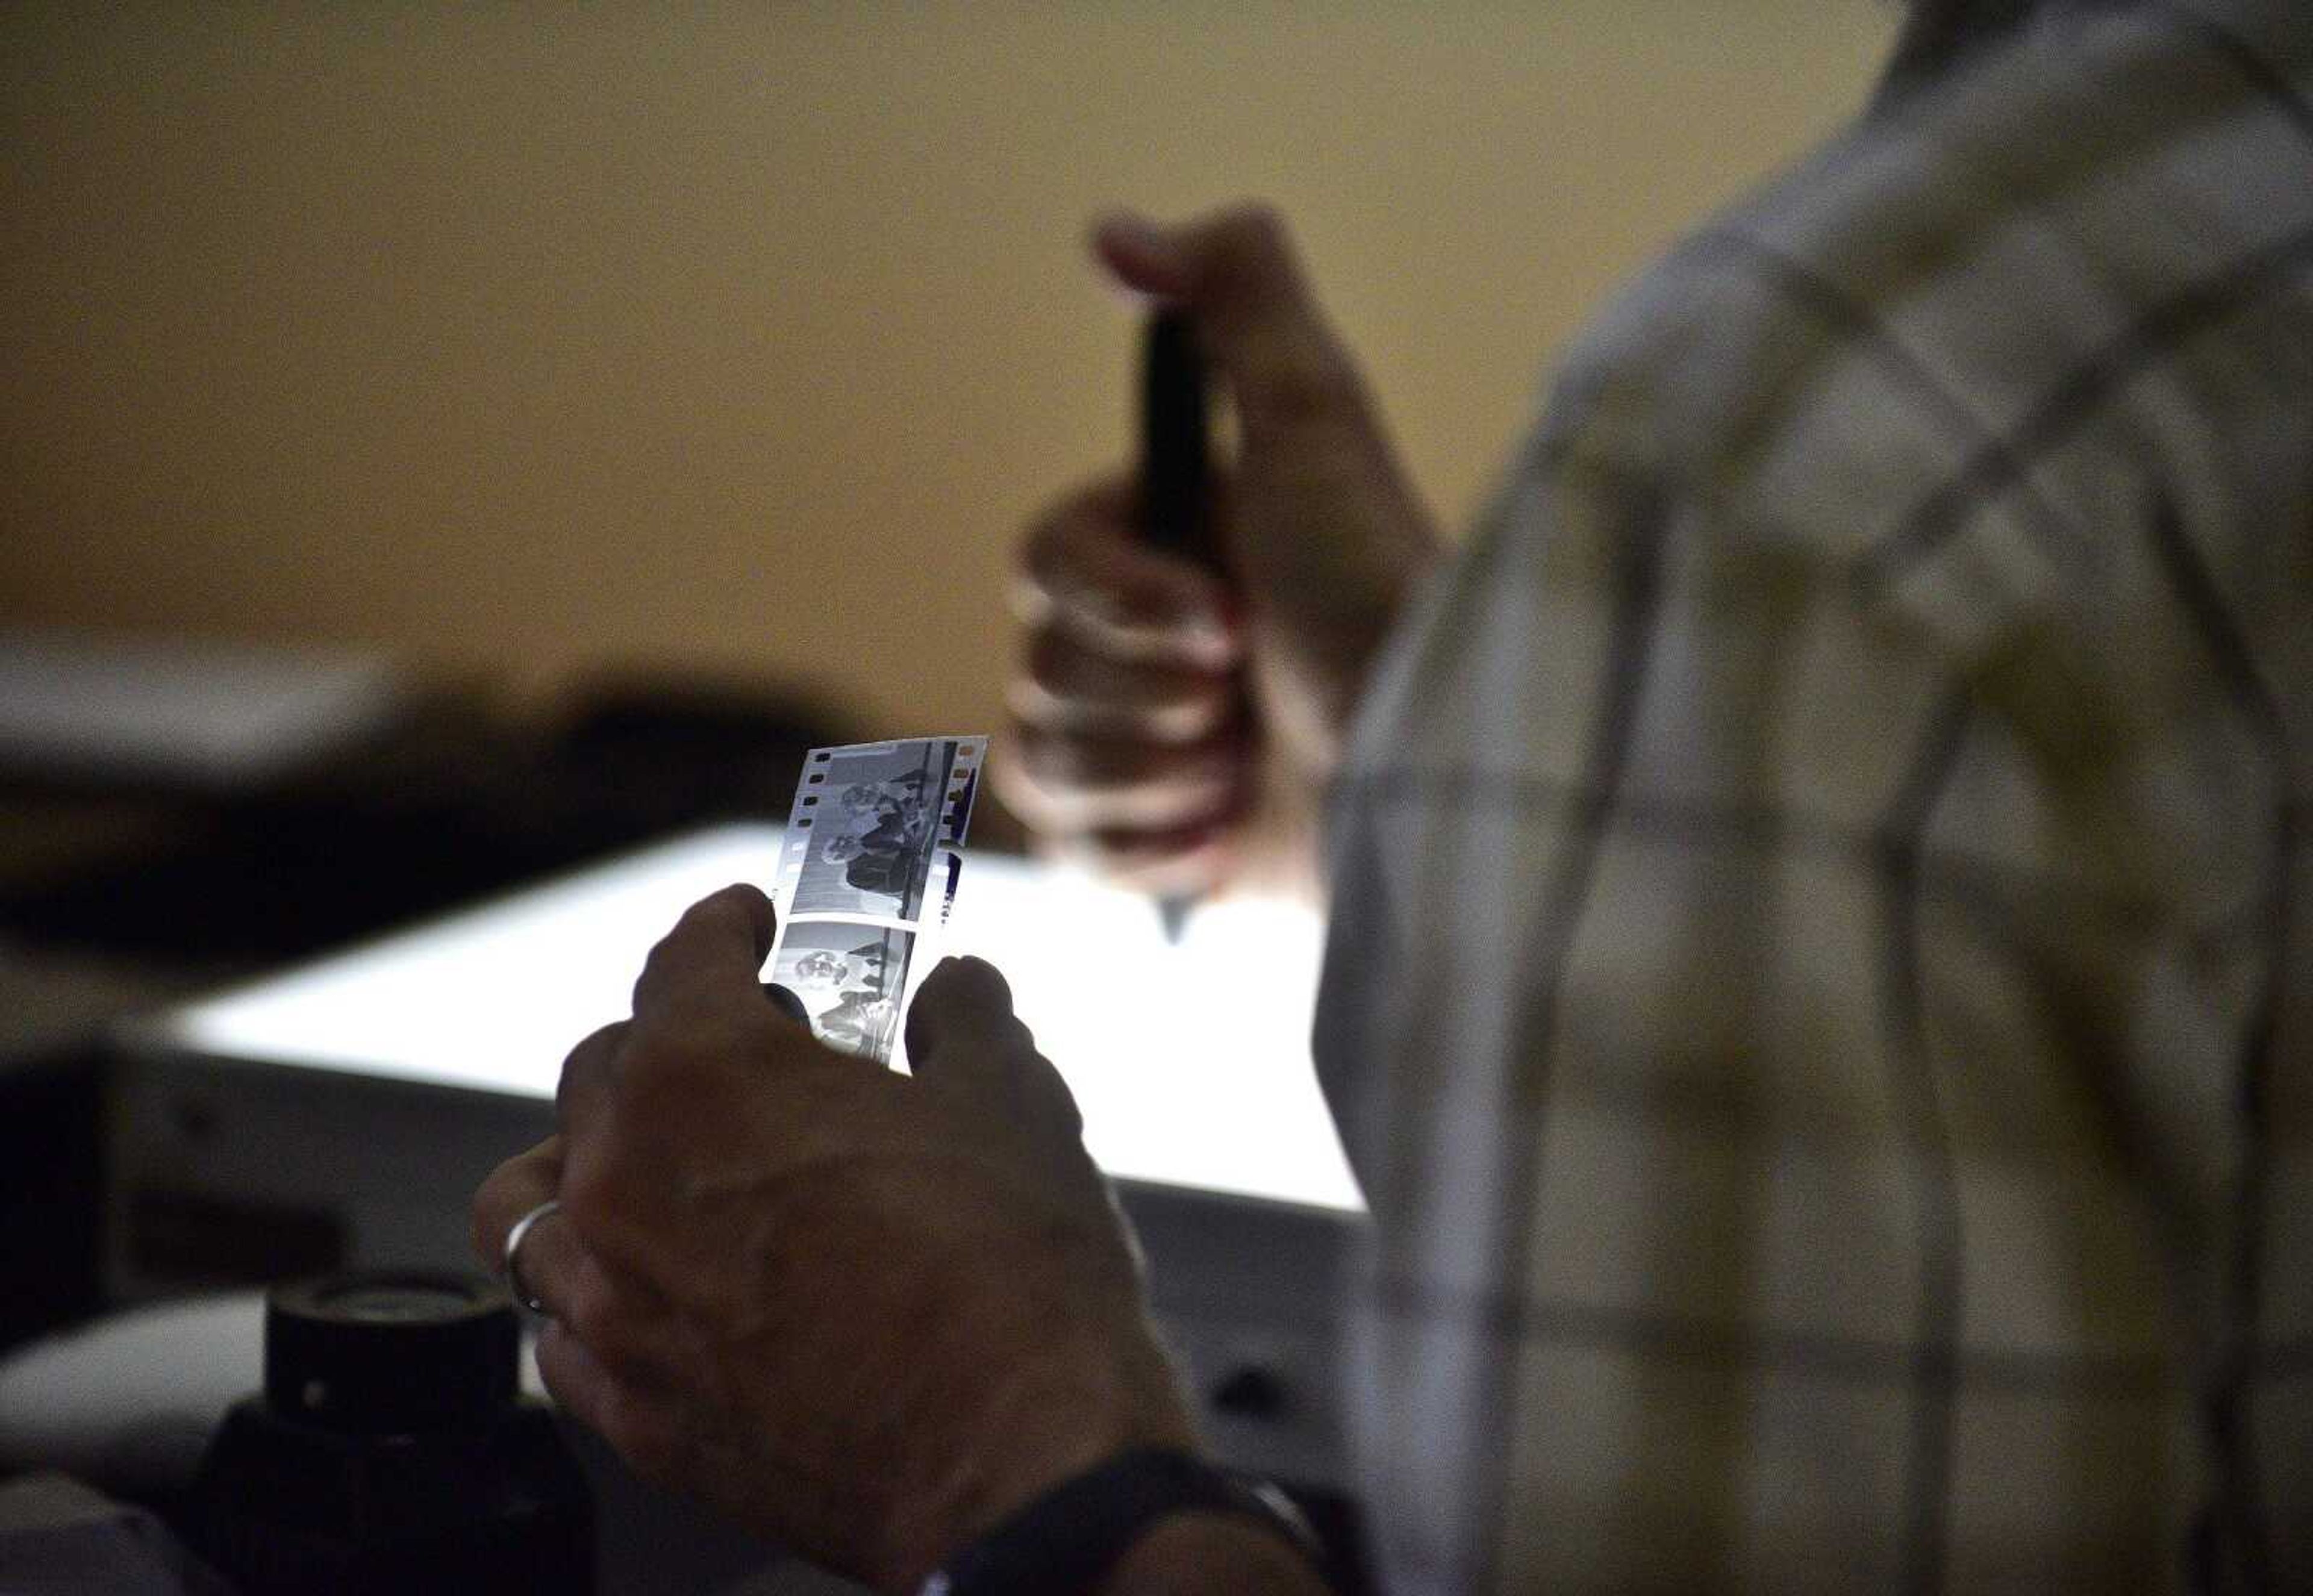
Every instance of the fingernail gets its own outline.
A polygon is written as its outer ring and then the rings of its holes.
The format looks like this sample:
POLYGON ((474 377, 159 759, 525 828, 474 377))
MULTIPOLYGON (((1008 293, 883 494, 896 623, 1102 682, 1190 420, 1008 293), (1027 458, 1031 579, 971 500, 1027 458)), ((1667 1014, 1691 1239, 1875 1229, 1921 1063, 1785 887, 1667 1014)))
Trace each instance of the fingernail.
POLYGON ((1144 215, 1130 210, 1117 210, 1103 215, 1095 230, 1107 243, 1145 255, 1168 257, 1174 252, 1173 241, 1167 232, 1144 215))
POLYGON ((798 995, 786 986, 771 983, 762 983, 762 990, 766 998, 787 1018, 808 1026, 810 1022, 809 1011, 798 995))
POLYGON ((1161 296, 1179 292, 1183 285, 1179 280, 1187 264, 1181 244, 1173 232, 1136 212, 1117 211, 1101 218, 1094 231, 1096 250, 1106 258, 1111 268, 1133 280, 1130 285, 1161 296))
POLYGON ((1110 276, 1104 276, 1100 285, 1111 301, 1127 313, 1137 317, 1145 313, 1153 306, 1162 303, 1154 295, 1110 276))

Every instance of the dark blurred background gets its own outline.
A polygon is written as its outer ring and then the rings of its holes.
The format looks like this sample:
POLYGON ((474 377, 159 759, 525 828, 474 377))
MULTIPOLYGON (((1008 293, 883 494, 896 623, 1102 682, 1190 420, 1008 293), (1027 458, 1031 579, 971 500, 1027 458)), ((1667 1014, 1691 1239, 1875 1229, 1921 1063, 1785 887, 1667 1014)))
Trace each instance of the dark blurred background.
MULTIPOLYGON (((814 741, 993 729, 1009 641, 1003 588, 1016 531, 1041 499, 1118 457, 1127 436, 1131 322, 1084 266, 1085 220, 1117 200, 1172 215, 1252 193, 1284 206, 1348 337, 1368 357, 1416 474, 1449 521, 1466 515, 1526 412, 1547 357, 1615 282, 1686 224, 1838 120, 1864 92, 1894 10, 1865 0, 1603 0, 1411 6, 1373 4, 501 8, 15 4, 0 9, 0 1345, 95 1305, 101 1036, 109 1021, 715 817, 783 814, 798 754, 814 741), (272 692, 287 706, 253 744, 203 725, 272 692)), ((1010 839, 991 804, 980 839, 1010 839)))

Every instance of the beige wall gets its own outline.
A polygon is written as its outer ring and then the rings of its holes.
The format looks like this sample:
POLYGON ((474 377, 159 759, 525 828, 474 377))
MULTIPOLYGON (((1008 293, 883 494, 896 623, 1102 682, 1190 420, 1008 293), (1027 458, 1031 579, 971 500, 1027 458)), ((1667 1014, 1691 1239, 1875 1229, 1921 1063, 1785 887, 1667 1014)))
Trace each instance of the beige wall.
POLYGON ((355 640, 494 674, 527 691, 597 662, 681 662, 814 681, 889 732, 989 725, 1010 642, 1000 596, 1015 530, 1040 499, 1123 448, 1132 323, 1082 265, 1082 221, 1119 198, 1170 214, 1249 192, 1286 205, 1337 314, 1368 357, 1420 480, 1449 515, 1465 513, 1522 417, 1546 357, 1603 293, 1681 227, 1838 121, 1865 90, 1894 13, 1874 0, 1535 0, 1530 4, 649 4, 585 7, 9 5, 0 15, 0 618, 162 627, 242 637, 355 640))

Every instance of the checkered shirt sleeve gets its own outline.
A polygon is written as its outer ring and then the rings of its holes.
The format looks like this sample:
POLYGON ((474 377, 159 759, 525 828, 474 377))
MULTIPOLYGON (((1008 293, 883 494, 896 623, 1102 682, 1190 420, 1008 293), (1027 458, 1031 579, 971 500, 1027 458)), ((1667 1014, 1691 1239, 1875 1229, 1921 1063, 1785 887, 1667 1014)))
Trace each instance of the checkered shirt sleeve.
POLYGON ((1376 1223, 1349 1291, 1354 1433, 1390 1591, 2313 1589, 2313 19, 2301 7, 2209 4, 2056 8, 1994 55, 1898 99, 1659 263, 1584 338, 1464 555, 1420 601, 1371 686, 1331 817, 1333 907, 1316 1051, 1376 1223))

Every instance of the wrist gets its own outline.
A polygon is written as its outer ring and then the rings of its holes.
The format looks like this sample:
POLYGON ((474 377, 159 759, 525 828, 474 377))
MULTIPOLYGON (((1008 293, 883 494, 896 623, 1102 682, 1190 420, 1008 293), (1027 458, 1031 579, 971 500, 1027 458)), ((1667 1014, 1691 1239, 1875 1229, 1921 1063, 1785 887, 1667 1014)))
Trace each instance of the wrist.
POLYGON ((880 1590, 913 1593, 942 1563, 1048 1493, 1121 1453, 1148 1447, 1192 1453, 1200 1446, 1170 1363, 1149 1337, 1135 1346, 1106 1347, 1071 1372, 1061 1359, 1042 1360, 987 1394, 969 1435, 948 1450, 945 1468, 894 1514, 875 1582, 880 1590))

